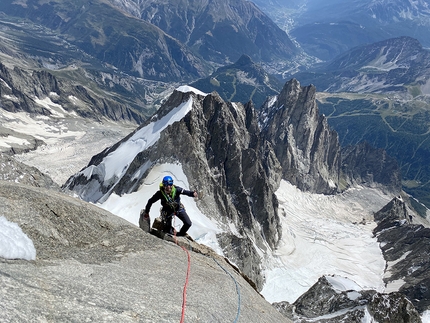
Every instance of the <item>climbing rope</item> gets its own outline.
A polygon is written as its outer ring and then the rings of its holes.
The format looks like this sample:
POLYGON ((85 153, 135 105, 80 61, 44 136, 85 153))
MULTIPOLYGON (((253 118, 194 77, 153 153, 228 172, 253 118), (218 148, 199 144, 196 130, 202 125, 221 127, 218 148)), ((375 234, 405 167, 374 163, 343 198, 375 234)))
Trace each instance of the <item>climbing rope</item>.
POLYGON ((231 273, 224 268, 216 259, 212 257, 212 258, 218 265, 225 272, 232 278, 234 282, 236 287, 236 291, 238 296, 238 303, 237 314, 235 320, 232 322, 237 323, 240 315, 241 299, 241 296, 239 286, 236 280, 231 273))
POLYGON ((183 297, 182 310, 181 321, 179 322, 183 323, 184 321, 185 312, 186 302, 186 292, 189 280, 190 266, 191 259, 190 258, 190 253, 182 246, 180 247, 187 253, 188 263, 186 278, 186 280, 183 291, 183 297))
MULTIPOLYGON (((183 291, 182 313, 180 322, 182 323, 184 322, 186 302, 186 292, 189 281, 190 268, 191 262, 190 254, 188 250, 183 246, 180 246, 187 254, 188 264, 186 278, 183 291)), ((235 283, 236 291, 238 298, 238 304, 236 317, 233 323, 237 323, 240 315, 241 301, 241 297, 239 285, 236 280, 230 272, 226 269, 213 257, 212 258, 215 262, 223 271, 229 275, 234 282, 235 283)), ((179 245, 176 234, 176 228, 174 231, 174 237, 175 243, 179 246, 179 245)), ((175 229, 175 214, 173 214, 173 226, 175 229)), ((189 241, 190 250, 192 250, 191 245, 189 241)))
MULTIPOLYGON (((183 290, 183 294, 182 311, 181 318, 180 322, 183 323, 184 322, 186 303, 186 299, 187 293, 186 295, 187 288, 189 281, 189 277, 191 261, 190 254, 186 248, 182 246, 180 246, 187 254, 188 265, 187 268, 186 278, 183 290)), ((179 247, 178 241, 176 235, 176 228, 174 231, 174 238, 175 242, 179 247)), ((175 227, 175 214, 173 214, 173 227, 175 227)))

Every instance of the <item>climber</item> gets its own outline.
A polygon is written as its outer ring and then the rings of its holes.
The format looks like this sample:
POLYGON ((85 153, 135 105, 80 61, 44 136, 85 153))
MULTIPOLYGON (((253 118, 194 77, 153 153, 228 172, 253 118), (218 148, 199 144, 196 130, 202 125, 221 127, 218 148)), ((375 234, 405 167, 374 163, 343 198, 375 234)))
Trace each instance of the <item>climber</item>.
POLYGON ((163 224, 163 231, 170 234, 176 234, 178 236, 184 236, 192 224, 191 220, 187 214, 185 209, 180 200, 180 195, 183 194, 192 197, 197 197, 198 195, 196 191, 189 191, 177 186, 173 185, 173 180, 171 176, 165 176, 160 184, 159 189, 148 201, 143 212, 142 211, 141 216, 145 220, 149 222, 149 214, 152 204, 161 199, 163 224), (174 228, 172 226, 172 219, 175 214, 183 223, 180 231, 176 233, 174 228))

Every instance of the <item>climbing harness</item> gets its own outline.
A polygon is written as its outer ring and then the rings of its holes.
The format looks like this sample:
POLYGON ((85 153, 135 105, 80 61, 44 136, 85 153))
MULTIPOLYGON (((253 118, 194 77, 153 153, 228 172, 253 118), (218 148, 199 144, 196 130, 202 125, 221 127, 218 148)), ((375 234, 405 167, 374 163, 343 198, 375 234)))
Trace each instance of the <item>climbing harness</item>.
POLYGON ((178 204, 174 199, 176 195, 176 188, 173 184, 172 189, 172 190, 170 194, 166 194, 166 193, 163 188, 163 184, 160 184, 160 190, 162 194, 166 200, 167 204, 171 209, 176 211, 177 210, 179 205, 178 204))
POLYGON ((160 210, 160 214, 162 225, 163 231, 167 232, 165 233, 173 234, 174 232, 175 231, 171 229, 175 229, 171 226, 172 222, 172 219, 174 215, 174 212, 173 214, 169 214, 169 213, 165 211, 164 212, 162 208, 160 210))

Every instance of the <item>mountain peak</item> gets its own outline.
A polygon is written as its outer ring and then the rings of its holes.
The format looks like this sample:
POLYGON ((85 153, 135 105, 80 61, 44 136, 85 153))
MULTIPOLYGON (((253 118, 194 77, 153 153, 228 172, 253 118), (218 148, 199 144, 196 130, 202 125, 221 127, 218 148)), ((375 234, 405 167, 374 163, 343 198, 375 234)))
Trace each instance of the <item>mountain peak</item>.
POLYGON ((158 27, 165 32, 196 52, 207 61, 219 64, 225 64, 234 61, 245 52, 256 61, 269 62, 288 59, 296 55, 300 51, 286 33, 277 25, 251 1, 237 0, 219 0, 215 1, 199 0, 190 2, 175 1, 171 0, 163 1, 150 0, 140 1, 138 5, 129 5, 120 0, 110 0, 114 5, 135 16, 158 27))
POLYGON ((254 63, 250 57, 247 55, 245 54, 244 53, 234 65, 238 67, 246 66, 254 64, 254 63))
POLYGON ((275 77, 269 74, 258 64, 254 62, 250 56, 244 54, 233 64, 221 67, 209 77, 201 79, 191 84, 194 87, 207 93, 215 91, 225 100, 244 103, 252 101, 257 109, 261 106, 268 96, 277 95, 282 88, 282 82, 275 77))
POLYGON ((262 132, 265 139, 272 143, 275 148, 276 155, 281 164, 283 177, 302 190, 327 194, 331 194, 341 189, 339 184, 340 148, 337 133, 329 128, 326 118, 320 115, 315 99, 316 88, 311 85, 303 87, 297 80, 293 79, 286 83, 280 94, 272 100, 266 101, 260 111, 259 120, 263 128, 262 132))

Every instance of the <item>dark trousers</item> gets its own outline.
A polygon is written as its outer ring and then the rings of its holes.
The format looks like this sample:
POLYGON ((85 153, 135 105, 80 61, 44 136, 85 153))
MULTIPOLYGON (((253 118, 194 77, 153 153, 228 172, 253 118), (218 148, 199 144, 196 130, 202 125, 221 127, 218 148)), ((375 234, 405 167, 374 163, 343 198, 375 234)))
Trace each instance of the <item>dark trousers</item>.
POLYGON ((184 236, 187 231, 191 227, 192 223, 189 217, 184 208, 180 208, 175 214, 171 214, 169 217, 168 215, 164 224, 164 230, 165 232, 173 234, 172 225, 173 215, 176 215, 183 223, 183 224, 180 230, 177 234, 179 236, 184 236))

